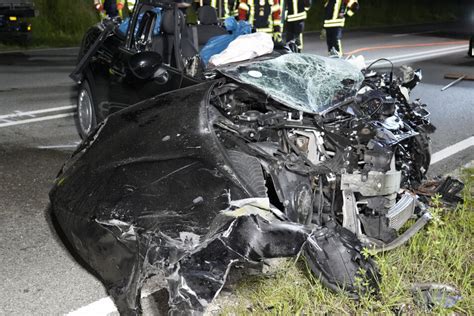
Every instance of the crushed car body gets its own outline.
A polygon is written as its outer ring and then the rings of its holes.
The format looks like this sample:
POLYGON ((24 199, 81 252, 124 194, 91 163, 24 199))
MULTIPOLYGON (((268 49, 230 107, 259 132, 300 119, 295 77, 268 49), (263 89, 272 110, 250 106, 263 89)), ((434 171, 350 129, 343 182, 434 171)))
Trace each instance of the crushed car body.
POLYGON ((389 250, 404 243, 429 221, 430 214, 414 192, 421 183, 430 163, 429 133, 433 131, 425 105, 409 99, 409 93, 421 79, 421 73, 405 67, 399 79, 392 73, 378 73, 368 69, 361 71, 347 61, 307 54, 286 54, 278 57, 270 56, 214 69, 204 82, 153 97, 111 115, 86 138, 60 172, 50 195, 53 214, 71 246, 102 280, 123 315, 141 314, 140 293, 146 281, 155 276, 161 281, 158 289, 167 289, 171 314, 203 312, 224 285, 229 270, 237 263, 257 263, 267 258, 304 256, 314 274, 330 289, 344 291, 355 298, 363 290, 355 279, 364 277, 371 288, 377 288, 379 277, 374 261, 361 254, 363 247, 371 247, 378 251, 389 250), (398 232, 410 218, 417 218, 416 223, 402 234, 398 232))

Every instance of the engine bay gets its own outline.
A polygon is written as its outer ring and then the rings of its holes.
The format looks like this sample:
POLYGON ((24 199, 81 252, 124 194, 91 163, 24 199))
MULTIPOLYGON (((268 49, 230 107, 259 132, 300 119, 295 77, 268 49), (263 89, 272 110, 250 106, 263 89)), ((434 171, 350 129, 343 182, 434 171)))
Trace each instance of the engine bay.
POLYGON ((292 111, 273 99, 251 88, 236 84, 229 80, 221 81, 211 94, 210 102, 217 110, 210 113, 218 136, 230 154, 230 159, 241 174, 245 174, 245 166, 240 166, 240 160, 252 161, 252 156, 261 166, 260 179, 252 181, 258 194, 269 197, 272 204, 289 216, 290 220, 306 224, 313 223, 324 226, 333 221, 352 231, 364 242, 380 247, 387 246, 399 237, 397 232, 410 218, 423 216, 427 208, 418 200, 414 191, 424 178, 429 165, 430 158, 428 134, 433 131, 426 106, 418 101, 409 102, 409 92, 421 78, 421 74, 410 69, 404 76, 406 80, 393 78, 393 74, 378 74, 369 70, 364 73, 365 78, 361 87, 355 96, 338 103, 319 114, 292 111))

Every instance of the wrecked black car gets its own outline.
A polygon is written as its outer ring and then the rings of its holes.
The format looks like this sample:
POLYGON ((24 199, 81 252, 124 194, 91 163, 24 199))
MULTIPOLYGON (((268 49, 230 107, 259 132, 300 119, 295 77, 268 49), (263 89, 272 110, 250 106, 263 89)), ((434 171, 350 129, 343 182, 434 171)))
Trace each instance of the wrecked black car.
POLYGON ((203 68, 199 58, 199 52, 211 37, 229 33, 220 24, 215 10, 208 6, 208 10, 200 10, 200 25, 187 25, 184 16, 177 3, 167 0, 140 0, 137 4, 130 19, 123 21, 119 18, 105 20, 89 29, 84 36, 80 49, 77 67, 70 76, 78 85, 77 114, 77 129, 83 139, 102 121, 109 115, 134 104, 159 94, 201 83, 206 79, 202 72, 203 68))
POLYGON ((104 283, 122 315, 141 314, 141 289, 153 282, 153 291, 166 290, 170 314, 202 313, 223 287, 230 269, 237 264, 254 264, 270 258, 302 255, 315 275, 328 287, 355 297, 365 290, 356 279, 365 278, 370 287, 376 288, 379 276, 374 262, 362 254, 363 247, 371 247, 377 251, 390 250, 404 243, 430 220, 430 214, 414 192, 424 177, 430 163, 430 142, 428 134, 433 130, 425 104, 410 100, 410 92, 421 79, 421 73, 404 67, 399 78, 392 73, 376 73, 369 68, 361 71, 348 61, 305 54, 286 54, 278 57, 264 56, 250 61, 216 68, 205 82, 152 97, 109 116, 86 138, 60 172, 50 195, 52 212, 71 247, 104 283), (418 220, 402 234, 398 232, 411 217, 418 220))

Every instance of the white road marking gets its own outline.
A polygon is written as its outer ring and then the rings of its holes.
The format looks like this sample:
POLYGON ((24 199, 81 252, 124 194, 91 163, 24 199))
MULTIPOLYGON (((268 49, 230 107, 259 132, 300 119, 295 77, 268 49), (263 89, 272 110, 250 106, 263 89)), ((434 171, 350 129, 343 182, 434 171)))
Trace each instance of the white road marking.
POLYGON ((439 31, 440 30, 432 30, 428 31, 420 32, 411 33, 395 34, 391 36, 397 38, 400 37, 404 37, 416 35, 427 34, 435 33, 439 31))
POLYGON ((389 57, 390 58, 398 60, 413 59, 414 59, 419 56, 428 57, 434 57, 446 54, 449 54, 454 53, 460 51, 466 50, 468 47, 467 45, 460 45, 456 46, 437 49, 408 54, 389 57))
POLYGON ((33 53, 37 52, 54 51, 74 50, 78 50, 80 48, 78 47, 67 47, 65 48, 48 48, 38 49, 20 50, 14 50, 0 51, 0 54, 21 53, 33 53))
MULTIPOLYGON (((62 61, 68 59, 63 56, 45 56, 39 55, 41 56, 36 56, 28 57, 28 61, 42 61, 51 62, 62 61)), ((75 59, 77 57, 73 55, 70 56, 71 59, 75 59)), ((63 66, 63 68, 73 68, 70 66, 63 66)), ((56 69, 56 66, 55 67, 56 69)))
POLYGON ((22 116, 35 117, 35 115, 30 113, 30 114, 22 112, 23 111, 16 110, 18 111, 14 111, 14 114, 18 116, 22 116))
POLYGON ((464 150, 470 148, 468 147, 474 146, 474 136, 472 136, 468 138, 455 144, 448 147, 438 152, 433 154, 431 160, 431 165, 435 164, 447 158, 464 150))
POLYGON ((31 123, 58 119, 73 116, 76 114, 74 113, 66 113, 64 114, 60 114, 35 118, 28 119, 16 121, 14 121, 6 123, 0 123, 0 128, 4 127, 27 124, 31 123))
MULTIPOLYGON (((66 316, 87 316, 91 315, 98 316, 107 316, 113 313, 118 311, 113 301, 110 296, 108 296, 93 302, 74 311, 68 313, 66 316)), ((142 292, 141 299, 146 298, 154 293, 146 293, 146 294, 142 292)))
MULTIPOLYGON (((460 52, 467 51, 469 47, 466 45, 458 46, 426 51, 408 54, 393 56, 387 57, 383 57, 390 60, 394 63, 397 63, 418 60, 425 59, 429 59, 435 57, 452 54, 460 52)), ((382 61, 376 65, 379 65, 377 66, 390 64, 388 62, 382 61)), ((368 60, 366 63, 369 64, 377 60, 377 59, 368 60)))
POLYGON ((38 114, 41 114, 54 112, 68 110, 72 110, 76 108, 76 106, 74 105, 70 105, 68 106, 64 106, 60 107, 50 108, 38 110, 24 112, 20 111, 16 111, 13 113, 5 115, 0 115, 0 119, 19 118, 17 117, 28 116, 34 116, 38 114))
POLYGON ((76 148, 80 143, 81 142, 77 142, 73 144, 55 145, 51 145, 37 146, 38 149, 53 149, 70 148, 76 148))
POLYGON ((67 314, 67 316, 88 316, 92 315, 97 316, 106 316, 112 313, 117 311, 114 303, 110 297, 106 297, 87 305, 67 314))

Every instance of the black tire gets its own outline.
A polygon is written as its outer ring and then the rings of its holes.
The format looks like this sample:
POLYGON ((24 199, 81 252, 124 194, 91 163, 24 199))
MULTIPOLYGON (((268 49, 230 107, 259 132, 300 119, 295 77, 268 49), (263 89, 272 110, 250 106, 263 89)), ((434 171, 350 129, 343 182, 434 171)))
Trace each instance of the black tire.
POLYGON ((258 159, 254 157, 238 151, 229 150, 228 153, 229 158, 236 173, 249 187, 257 195, 254 197, 267 197, 267 190, 261 164, 258 159))
POLYGON ((96 108, 96 100, 93 93, 89 83, 87 79, 81 83, 79 87, 77 101, 76 114, 75 119, 78 132, 81 139, 85 139, 97 126, 96 108), (86 104, 89 102, 91 104, 86 104), (85 100, 88 99, 89 101, 85 100))

